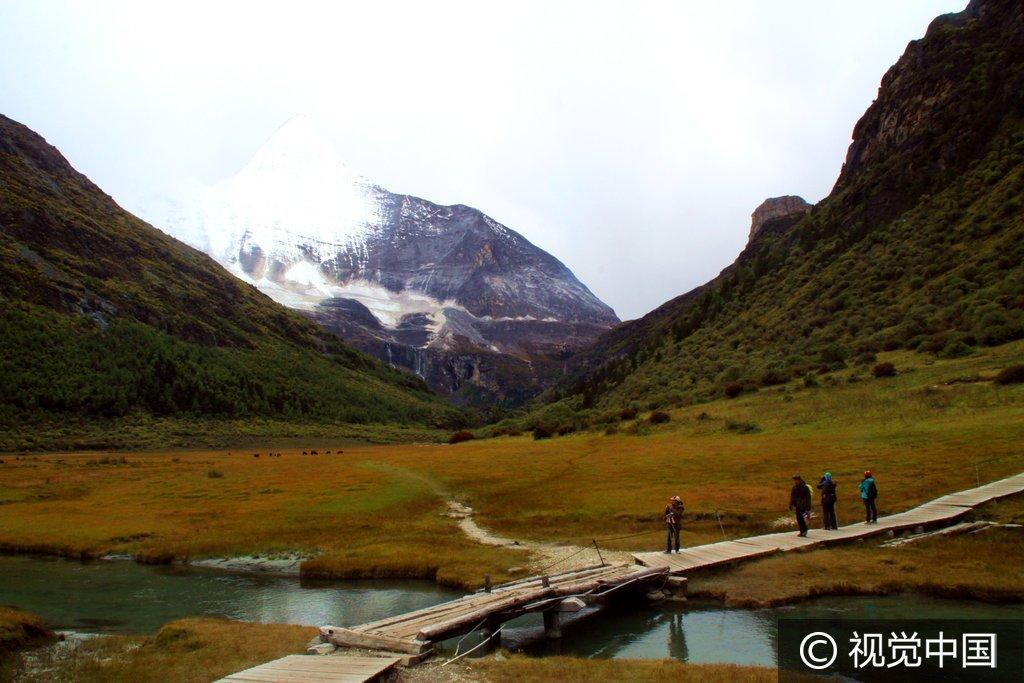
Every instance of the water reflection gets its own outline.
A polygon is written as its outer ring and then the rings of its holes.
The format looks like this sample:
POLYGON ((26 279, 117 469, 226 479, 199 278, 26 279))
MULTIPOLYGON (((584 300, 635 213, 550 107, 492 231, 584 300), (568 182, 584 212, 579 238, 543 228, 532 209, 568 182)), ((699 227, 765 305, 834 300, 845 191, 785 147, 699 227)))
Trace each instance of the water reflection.
POLYGON ((823 598, 796 606, 767 609, 726 609, 716 604, 690 603, 684 606, 624 607, 599 613, 583 612, 581 617, 566 624, 561 642, 545 642, 539 622, 516 621, 503 640, 504 647, 536 656, 558 654, 590 658, 658 659, 668 657, 695 663, 730 663, 744 665, 775 666, 777 657, 777 619, 781 617, 882 619, 887 618, 963 618, 988 619, 1024 617, 1024 605, 992 605, 967 601, 934 599, 917 596, 823 598))
POLYGON ((251 621, 321 625, 331 623, 344 626, 353 625, 443 602, 460 594, 424 581, 298 582, 295 578, 234 574, 213 570, 145 566, 123 561, 83 563, 58 559, 0 556, 0 604, 12 604, 41 615, 52 628, 107 633, 151 633, 168 621, 186 616, 220 616, 251 621))

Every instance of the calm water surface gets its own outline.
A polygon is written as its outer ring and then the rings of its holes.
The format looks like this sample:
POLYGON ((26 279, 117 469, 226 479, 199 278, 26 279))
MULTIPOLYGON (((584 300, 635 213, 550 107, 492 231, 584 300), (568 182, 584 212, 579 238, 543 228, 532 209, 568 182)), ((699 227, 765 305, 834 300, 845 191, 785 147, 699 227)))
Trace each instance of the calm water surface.
POLYGON ((169 620, 190 616, 217 616, 249 621, 348 626, 432 605, 462 595, 427 581, 367 581, 301 582, 295 577, 275 577, 172 566, 145 566, 129 561, 100 561, 86 562, 22 556, 0 556, 0 604, 13 605, 41 615, 51 628, 102 633, 152 633, 169 620))
MULTIPOLYGON (((249 621, 350 626, 443 602, 462 594, 424 581, 363 581, 301 582, 296 578, 259 576, 193 568, 145 566, 126 561, 81 562, 20 556, 0 556, 0 604, 14 605, 41 615, 52 628, 97 633, 151 633, 171 619, 192 616, 220 616, 249 621)), ((544 641, 540 615, 525 616, 506 625, 501 641, 504 648, 536 655, 559 654, 598 658, 671 658, 700 663, 714 662, 774 666, 776 621, 780 616, 831 618, 1024 618, 1023 605, 999 605, 909 596, 824 598, 795 606, 767 609, 729 609, 713 604, 692 602, 683 606, 611 608, 590 616, 586 611, 564 625, 562 641, 544 641)), ((462 642, 462 652, 478 642, 475 634, 462 642)), ((450 652, 457 646, 454 640, 443 644, 450 652)))

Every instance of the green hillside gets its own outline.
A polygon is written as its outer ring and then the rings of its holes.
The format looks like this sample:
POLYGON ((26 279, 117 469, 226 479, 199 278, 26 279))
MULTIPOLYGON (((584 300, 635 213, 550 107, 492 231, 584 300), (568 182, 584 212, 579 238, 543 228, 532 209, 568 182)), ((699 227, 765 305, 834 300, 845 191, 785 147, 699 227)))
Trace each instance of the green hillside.
POLYGON ((1024 33, 1019 3, 1008 0, 974 2, 962 13, 939 17, 884 76, 878 97, 857 124, 845 164, 832 193, 804 216, 767 222, 733 264, 708 284, 666 303, 642 319, 620 325, 574 361, 569 379, 546 399, 563 402, 557 414, 592 408, 607 412, 629 406, 652 408, 702 401, 798 379, 814 384, 817 375, 851 365, 870 371, 880 350, 909 349, 945 357, 967 356, 980 347, 998 345, 1024 336, 1024 33))
POLYGON ((0 115, 0 378, 0 450, 51 445, 32 436, 47 425, 91 425, 106 421, 196 418, 234 420, 269 418, 285 422, 324 424, 376 424, 454 427, 462 421, 462 414, 433 396, 421 381, 360 354, 315 324, 281 306, 226 272, 214 261, 125 212, 33 131, 0 115))

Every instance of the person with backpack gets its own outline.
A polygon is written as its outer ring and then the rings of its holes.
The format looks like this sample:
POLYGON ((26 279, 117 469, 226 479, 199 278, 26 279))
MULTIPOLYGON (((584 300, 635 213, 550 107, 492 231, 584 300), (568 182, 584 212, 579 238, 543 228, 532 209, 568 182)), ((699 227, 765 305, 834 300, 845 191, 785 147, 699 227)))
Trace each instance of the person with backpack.
POLYGON ((679 496, 673 496, 669 500, 665 510, 665 520, 667 531, 667 545, 666 554, 671 554, 673 551, 673 545, 676 553, 680 553, 680 535, 682 516, 684 509, 683 504, 679 496))
POLYGON ((821 492, 821 500, 823 516, 823 528, 826 530, 837 530, 838 528, 835 506, 837 498, 836 493, 836 484, 833 479, 830 472, 826 472, 816 486, 821 492))
POLYGON ((797 523, 800 531, 798 535, 802 537, 806 537, 808 532, 807 520, 810 515, 812 501, 810 488, 803 479, 801 475, 797 474, 792 477, 794 484, 791 490, 791 495, 789 509, 795 511, 797 523))
POLYGON ((876 483, 871 471, 868 470, 864 472, 864 477, 859 486, 861 498, 865 506, 867 524, 877 524, 877 514, 876 501, 878 494, 876 483))

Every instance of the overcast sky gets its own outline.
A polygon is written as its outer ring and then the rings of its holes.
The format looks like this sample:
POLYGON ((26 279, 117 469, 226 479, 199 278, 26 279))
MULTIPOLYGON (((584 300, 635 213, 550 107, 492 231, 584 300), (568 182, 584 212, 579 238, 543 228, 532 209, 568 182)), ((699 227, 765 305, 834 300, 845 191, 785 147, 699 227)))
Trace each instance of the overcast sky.
POLYGON ((752 211, 765 197, 796 193, 813 202, 826 195, 837 177, 854 124, 875 96, 881 76, 937 14, 963 9, 967 0, 711 2, 364 2, 360 3, 86 2, 0 0, 0 112, 40 132, 79 169, 129 209, 193 180, 208 184, 235 173, 275 128, 295 113, 306 113, 328 133, 348 166, 393 191, 477 207, 557 256, 624 319, 636 317, 716 275, 744 247, 752 211))

